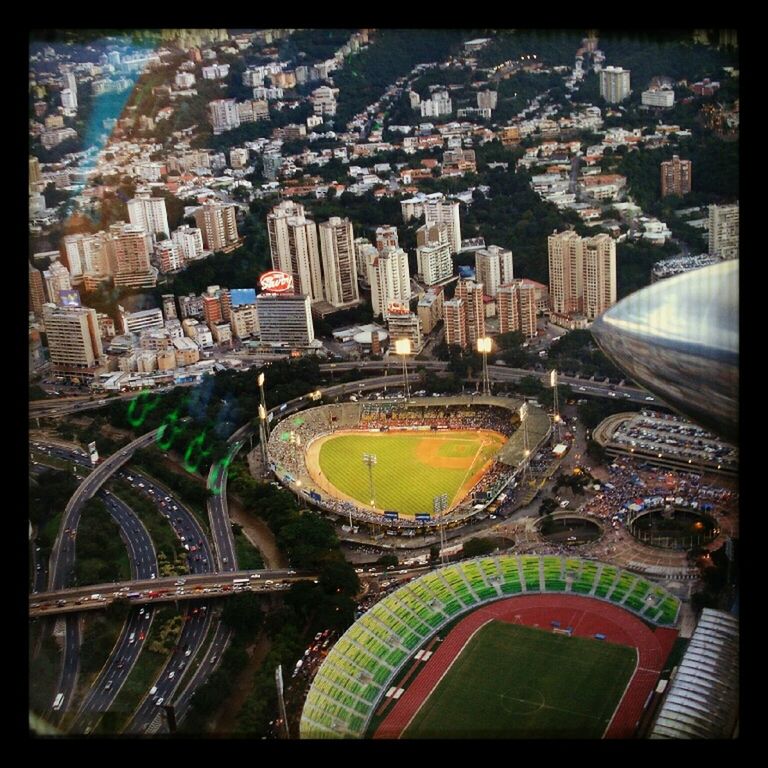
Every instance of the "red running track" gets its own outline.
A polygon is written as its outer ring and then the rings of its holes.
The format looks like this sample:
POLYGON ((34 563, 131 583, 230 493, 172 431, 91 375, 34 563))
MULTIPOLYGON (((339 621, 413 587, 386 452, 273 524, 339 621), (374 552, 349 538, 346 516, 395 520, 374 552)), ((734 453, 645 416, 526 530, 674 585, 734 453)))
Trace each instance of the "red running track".
POLYGON ((676 630, 658 628, 654 631, 627 610, 599 600, 575 595, 524 595, 494 602, 479 608, 463 619, 448 635, 410 684, 395 706, 376 730, 373 738, 399 738, 416 713, 475 631, 486 622, 492 619, 550 630, 552 621, 559 621, 561 628, 572 627, 574 636, 591 637, 598 633, 607 636, 605 641, 635 647, 638 651, 638 665, 606 731, 605 738, 632 738, 643 712, 645 703, 653 689, 677 636, 676 630))

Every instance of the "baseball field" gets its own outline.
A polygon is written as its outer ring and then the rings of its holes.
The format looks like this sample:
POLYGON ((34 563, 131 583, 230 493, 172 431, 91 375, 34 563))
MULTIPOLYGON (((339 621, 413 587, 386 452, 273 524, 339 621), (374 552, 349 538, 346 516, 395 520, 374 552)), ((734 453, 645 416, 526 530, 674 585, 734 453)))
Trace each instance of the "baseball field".
POLYGON ((602 737, 635 669, 636 653, 634 648, 583 637, 568 637, 540 629, 491 620, 482 626, 471 638, 402 734, 404 738, 569 738, 598 739, 602 737))
POLYGON ((432 513, 434 496, 447 494, 449 508, 460 501, 481 476, 506 440, 502 435, 489 431, 450 431, 433 432, 338 433, 326 436, 315 442, 307 454, 307 467, 320 486, 380 511, 393 510, 409 517, 417 513, 432 513), (376 455, 376 464, 372 467, 373 497, 371 491, 371 479, 368 467, 363 461, 363 454, 376 455))

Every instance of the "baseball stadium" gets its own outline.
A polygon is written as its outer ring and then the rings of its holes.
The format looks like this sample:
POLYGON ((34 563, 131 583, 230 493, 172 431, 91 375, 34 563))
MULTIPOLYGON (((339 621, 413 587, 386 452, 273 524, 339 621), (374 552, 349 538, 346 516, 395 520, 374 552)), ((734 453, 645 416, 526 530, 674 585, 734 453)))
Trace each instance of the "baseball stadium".
POLYGON ((545 411, 513 398, 484 396, 463 397, 422 397, 409 400, 395 398, 323 405, 289 416, 273 426, 268 443, 269 467, 283 484, 315 506, 343 519, 401 529, 429 526, 437 516, 448 525, 460 525, 486 507, 514 481, 526 457, 535 452, 549 435, 550 421, 545 411))
POLYGON ((610 738, 632 738, 677 637, 679 599, 643 577, 608 564, 574 557, 523 555, 497 555, 462 561, 434 570, 398 588, 369 609, 333 646, 314 679, 301 714, 301 738, 610 738))

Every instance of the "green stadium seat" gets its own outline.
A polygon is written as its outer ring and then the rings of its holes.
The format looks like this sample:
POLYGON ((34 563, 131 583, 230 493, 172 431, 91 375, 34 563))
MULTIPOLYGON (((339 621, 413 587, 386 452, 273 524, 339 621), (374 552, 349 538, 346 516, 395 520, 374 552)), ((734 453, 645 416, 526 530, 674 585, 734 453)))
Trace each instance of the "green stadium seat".
POLYGON ((619 572, 618 568, 608 565, 603 565, 594 593, 595 597, 605 598, 612 587, 616 579, 619 572))
POLYGON ((624 599, 632 584, 637 577, 629 572, 623 571, 615 584, 613 590, 609 593, 608 598, 611 602, 619 603, 624 599))

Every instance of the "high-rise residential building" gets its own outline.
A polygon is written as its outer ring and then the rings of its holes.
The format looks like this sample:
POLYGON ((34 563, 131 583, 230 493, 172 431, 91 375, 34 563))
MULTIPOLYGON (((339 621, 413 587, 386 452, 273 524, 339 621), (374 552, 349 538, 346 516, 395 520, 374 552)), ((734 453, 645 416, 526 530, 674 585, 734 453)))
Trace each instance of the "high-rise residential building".
POLYGON ((42 175, 40 164, 38 158, 34 156, 29 156, 29 184, 30 188, 41 181, 42 175))
POLYGON ((79 234, 65 235, 62 239, 60 246, 60 251, 62 259, 66 264, 75 283, 88 278, 98 279, 108 277, 111 273, 107 243, 109 238, 105 232, 100 232, 93 234, 79 234))
POLYGON ((417 240, 417 269, 425 285, 431 285, 451 277, 453 273, 453 261, 451 257, 450 245, 448 239, 448 228, 446 224, 434 224, 421 226, 416 230, 417 240))
POLYGON ((325 299, 336 308, 359 301, 353 227, 348 218, 332 217, 319 225, 319 234, 324 280, 325 299))
POLYGON ((108 243, 109 257, 116 287, 155 287, 157 282, 157 270, 150 265, 151 236, 141 227, 120 222, 110 225, 108 243))
POLYGON ((613 66, 602 68, 599 74, 599 89, 600 95, 609 103, 619 103, 629 96, 630 90, 630 70, 626 70, 620 67, 613 66))
POLYGON ((324 295, 317 227, 314 221, 305 217, 303 205, 290 200, 286 200, 273 208, 267 217, 267 227, 273 269, 292 275, 295 293, 308 295, 312 302, 323 300, 324 295))
POLYGON ((77 102, 76 95, 69 89, 64 89, 60 92, 61 106, 67 112, 72 112, 77 110, 77 102))
POLYGON ((411 296, 410 277, 408 267, 408 257, 406 252, 400 248, 387 246, 377 253, 368 264, 368 279, 371 289, 371 298, 374 316, 379 316, 385 313, 390 302, 397 301, 407 306, 411 296))
POLYGON ((512 251, 495 245, 476 251, 476 279, 484 284, 486 293, 489 297, 495 297, 500 285, 510 282, 513 278, 513 262, 512 251))
POLYGON ((727 205, 709 205, 709 254, 724 259, 733 259, 739 257, 739 203, 727 205))
POLYGON ((239 339, 247 338, 259 335, 259 325, 256 304, 244 304, 232 308, 231 313, 230 322, 233 336, 239 339))
POLYGON ((537 302, 535 285, 521 280, 514 280, 508 284, 500 286, 497 295, 497 315, 499 319, 500 334, 518 330, 527 338, 534 338, 537 334, 536 320, 537 314, 537 302))
POLYGON ((660 165, 661 183, 661 196, 674 195, 682 196, 686 194, 690 193, 692 181, 692 162, 689 160, 681 160, 677 155, 673 155, 672 160, 662 161, 660 165))
POLYGON ((376 228, 376 247, 379 252, 381 252, 386 248, 398 248, 399 246, 397 228, 392 225, 386 225, 376 228))
POLYGON ((178 271, 184 268, 185 262, 183 255, 173 241, 168 240, 157 243, 155 250, 156 256, 160 264, 160 271, 165 274, 178 271))
POLYGON ((410 312, 406 311, 397 311, 385 313, 385 318, 387 322, 387 329, 389 334, 391 347, 394 348, 395 342, 399 339, 408 339, 411 343, 411 348, 413 352, 420 350, 422 345, 422 333, 420 321, 418 315, 410 312))
POLYGON ((362 281, 365 286, 369 286, 368 275, 369 264, 378 256, 379 252, 375 246, 366 238, 356 238, 354 242, 358 279, 362 281))
POLYGON ((40 271, 29 264, 29 308, 38 318, 42 318, 43 313, 42 308, 45 301, 45 294, 43 277, 40 271))
POLYGON ((240 126, 240 120, 238 107, 235 99, 222 99, 209 102, 208 106, 210 115, 210 119, 214 135, 218 135, 226 131, 231 130, 240 126))
POLYGON ((451 254, 457 254, 461 248, 461 233, 459 211, 459 201, 444 200, 429 200, 425 201, 423 206, 425 217, 425 224, 428 226, 434 224, 446 224, 448 233, 448 241, 451 254))
POLYGON ((139 333, 144 330, 154 328, 163 328, 164 324, 163 314, 161 309, 157 308, 132 312, 126 312, 122 306, 118 304, 118 312, 120 316, 123 333, 139 333))
POLYGON ((468 279, 460 278, 458 281, 455 296, 463 301, 466 309, 465 315, 467 343, 474 351, 477 347, 477 340, 485 336, 485 308, 483 299, 484 295, 484 284, 468 279))
POLYGON ((72 289, 70 274, 66 267, 60 261, 53 261, 50 265, 48 269, 43 272, 43 281, 45 288, 47 301, 53 303, 59 304, 59 292, 72 289))
POLYGON ((466 305, 462 299, 455 298, 451 300, 445 301, 443 306, 445 327, 445 340, 448 345, 455 345, 465 349, 468 343, 467 338, 466 305))
POLYGON ((593 320, 616 302, 616 259, 615 242, 607 233, 588 238, 580 238, 573 230, 549 236, 548 241, 550 285, 550 294, 553 313, 557 315, 585 315, 588 320, 593 320))
POLYGON ((490 90, 483 90, 477 92, 477 106, 481 109, 496 109, 498 97, 498 92, 490 90))
POLYGON ((153 237, 160 233, 170 239, 170 232, 168 223, 165 199, 161 197, 153 197, 147 192, 138 192, 135 198, 127 202, 130 224, 141 227, 153 237))
POLYGON ((91 377, 101 372, 105 366, 106 362, 102 347, 96 309, 84 307, 58 307, 50 302, 43 305, 43 316, 47 337, 50 359, 54 372, 84 377, 91 377))
MULTIPOLYGON (((77 81, 73 72, 69 71, 64 71, 62 75, 61 85, 63 94, 64 89, 69 91, 68 101, 72 105, 68 108, 76 110, 78 108, 77 89, 77 81)), ((66 107, 68 106, 64 102, 64 97, 62 96, 62 105, 66 107)))
POLYGON ((309 346, 314 340, 314 328, 309 297, 305 295, 273 294, 260 293, 256 299, 257 315, 261 341, 269 344, 304 347, 309 346))
POLYGON ((236 169, 244 168, 248 165, 249 155, 249 150, 245 148, 237 147, 231 149, 229 153, 230 164, 231 168, 236 169))
POLYGON ((444 292, 442 286, 435 286, 428 289, 420 298, 417 307, 417 313, 419 317, 423 333, 428 335, 432 331, 437 323, 443 319, 444 292))
POLYGON ((177 319, 178 315, 176 307, 175 294, 162 294, 162 309, 163 315, 166 321, 173 319, 177 319))
POLYGON ((226 251, 235 247, 239 242, 239 236, 237 228, 234 205, 206 201, 203 205, 194 212, 194 218, 201 231, 205 248, 211 251, 226 251))
POLYGON ((172 239, 186 263, 203 257, 204 249, 202 233, 199 228, 190 226, 185 224, 178 227, 172 234, 172 239))
POLYGON ((269 152, 265 152, 262 156, 262 165, 264 178, 268 181, 276 181, 278 173, 285 159, 276 151, 271 151, 269 152))

